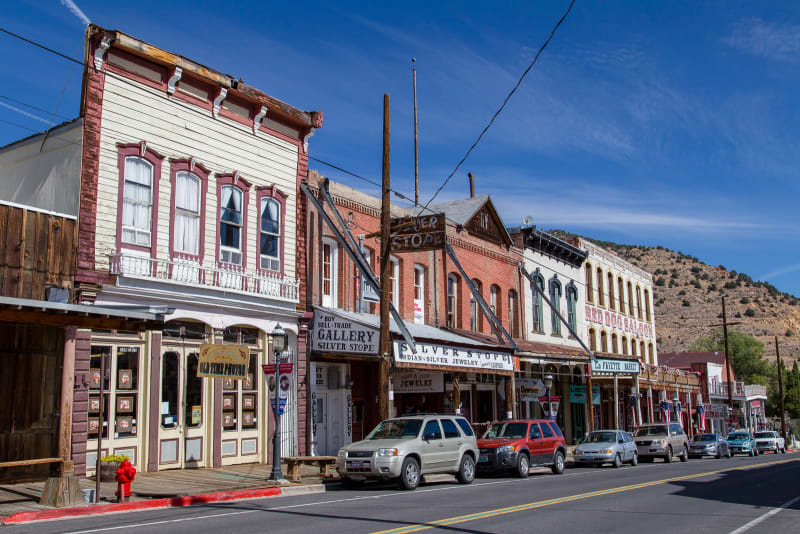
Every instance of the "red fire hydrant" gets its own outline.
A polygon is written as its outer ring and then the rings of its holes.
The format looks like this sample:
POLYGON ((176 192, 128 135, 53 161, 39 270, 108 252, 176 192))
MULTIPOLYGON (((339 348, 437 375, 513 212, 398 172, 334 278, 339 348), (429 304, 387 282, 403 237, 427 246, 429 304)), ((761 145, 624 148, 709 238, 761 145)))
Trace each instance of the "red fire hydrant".
POLYGON ((124 502, 131 494, 130 484, 134 480, 136 473, 136 469, 131 465, 130 461, 125 460, 121 463, 119 468, 116 471, 116 480, 118 483, 118 488, 115 495, 118 497, 118 502, 124 502))

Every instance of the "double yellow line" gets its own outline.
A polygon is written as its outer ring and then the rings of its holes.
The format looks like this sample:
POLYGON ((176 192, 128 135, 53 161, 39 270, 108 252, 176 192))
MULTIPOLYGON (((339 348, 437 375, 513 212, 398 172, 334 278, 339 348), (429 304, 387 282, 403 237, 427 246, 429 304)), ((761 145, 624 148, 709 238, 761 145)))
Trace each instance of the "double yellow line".
POLYGON ((454 517, 423 523, 415 524, 393 529, 375 532, 371 534, 404 534, 442 526, 446 526, 471 521, 533 509, 573 501, 654 486, 671 482, 703 477, 726 472, 756 468, 796 461, 798 459, 787 459, 711 471, 681 476, 601 490, 541 501, 454 517))

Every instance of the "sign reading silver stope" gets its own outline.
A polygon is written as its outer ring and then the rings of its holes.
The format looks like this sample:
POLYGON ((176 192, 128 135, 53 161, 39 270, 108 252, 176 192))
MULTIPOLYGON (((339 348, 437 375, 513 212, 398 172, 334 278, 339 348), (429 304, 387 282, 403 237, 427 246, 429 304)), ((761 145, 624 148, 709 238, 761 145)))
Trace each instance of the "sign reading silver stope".
POLYGON ((393 253, 411 252, 442 249, 445 245, 446 219, 444 213, 434 213, 436 214, 423 215, 412 217, 395 218, 391 220, 390 231, 391 238, 390 246, 393 253))

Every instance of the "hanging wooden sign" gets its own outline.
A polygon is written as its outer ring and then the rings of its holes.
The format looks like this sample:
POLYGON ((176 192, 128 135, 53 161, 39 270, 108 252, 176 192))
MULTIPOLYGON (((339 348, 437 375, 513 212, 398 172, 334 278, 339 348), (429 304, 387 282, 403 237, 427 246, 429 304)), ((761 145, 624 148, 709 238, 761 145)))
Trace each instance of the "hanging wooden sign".
POLYGON ((250 358, 249 347, 245 345, 225 344, 203 344, 200 349, 197 376, 199 377, 218 378, 238 380, 246 379, 250 358))
POLYGON ((446 218, 443 212, 412 217, 392 218, 390 228, 390 247, 392 253, 399 253, 444 249, 446 232, 446 218))

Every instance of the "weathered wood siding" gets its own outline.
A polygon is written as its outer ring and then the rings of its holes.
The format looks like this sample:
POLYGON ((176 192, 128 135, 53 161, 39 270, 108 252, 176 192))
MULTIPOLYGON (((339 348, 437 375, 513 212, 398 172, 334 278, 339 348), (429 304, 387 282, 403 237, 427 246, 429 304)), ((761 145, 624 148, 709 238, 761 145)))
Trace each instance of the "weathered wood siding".
POLYGON ((45 290, 48 285, 72 290, 75 267, 75 255, 76 221, 70 218, 58 216, 22 208, 0 204, 0 286, 0 296, 40 300, 45 300, 45 290))
POLYGON ((170 158, 193 158, 211 171, 206 201, 204 265, 214 265, 216 261, 217 223, 217 191, 216 174, 239 171, 241 177, 252 183, 247 212, 247 255, 245 267, 250 270, 257 270, 258 211, 256 187, 274 185, 287 195, 284 236, 284 274, 295 278, 296 187, 299 146, 262 132, 255 136, 251 128, 222 116, 214 118, 211 112, 173 98, 162 92, 131 80, 122 81, 110 76, 105 78, 102 124, 97 209, 97 233, 95 245, 96 270, 108 271, 108 254, 116 250, 117 230, 116 226, 117 210, 122 208, 119 195, 118 143, 137 143, 144 140, 148 146, 164 156, 159 184, 157 255, 158 259, 169 259, 170 205, 172 193, 170 179, 170 158))

